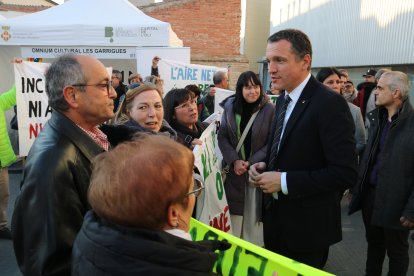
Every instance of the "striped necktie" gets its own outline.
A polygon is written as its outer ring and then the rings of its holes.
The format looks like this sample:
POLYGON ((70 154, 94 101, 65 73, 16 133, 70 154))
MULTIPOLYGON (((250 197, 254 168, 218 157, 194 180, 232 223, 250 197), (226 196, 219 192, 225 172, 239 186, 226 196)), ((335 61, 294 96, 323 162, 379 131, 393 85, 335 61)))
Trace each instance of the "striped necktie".
POLYGON ((269 170, 275 170, 275 162, 278 151, 279 145, 281 138, 286 111, 291 99, 287 94, 285 97, 285 101, 282 107, 282 109, 277 119, 276 130, 272 144, 270 157, 270 161, 268 165, 269 170))

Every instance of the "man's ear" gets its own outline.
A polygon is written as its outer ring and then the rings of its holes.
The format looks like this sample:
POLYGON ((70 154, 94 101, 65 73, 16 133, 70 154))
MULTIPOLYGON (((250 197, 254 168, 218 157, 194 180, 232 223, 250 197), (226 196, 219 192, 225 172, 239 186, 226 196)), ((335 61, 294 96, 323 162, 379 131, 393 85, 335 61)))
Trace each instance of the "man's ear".
POLYGON ((310 69, 311 61, 311 56, 308 54, 307 54, 303 57, 304 65, 304 69, 307 70, 308 70, 309 67, 310 69))
POLYGON ((169 206, 167 212, 167 224, 172 228, 177 228, 179 223, 179 211, 176 205, 177 204, 173 204, 169 206))
POLYGON ((397 89, 395 90, 394 90, 392 94, 393 94, 393 98, 396 99, 402 99, 401 90, 397 89))
POLYGON ((79 103, 78 102, 79 97, 78 92, 73 86, 65 86, 63 90, 63 95, 66 101, 70 107, 74 108, 78 107, 79 103))

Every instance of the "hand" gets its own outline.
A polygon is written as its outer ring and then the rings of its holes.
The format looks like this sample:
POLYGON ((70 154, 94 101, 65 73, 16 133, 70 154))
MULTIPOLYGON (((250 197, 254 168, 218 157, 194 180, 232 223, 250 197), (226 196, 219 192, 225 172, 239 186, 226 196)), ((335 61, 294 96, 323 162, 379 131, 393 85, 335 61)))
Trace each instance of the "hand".
POLYGON ((157 68, 158 67, 158 63, 160 59, 160 57, 156 56, 152 59, 152 66, 153 68, 157 68))
POLYGON ((211 87, 209 91, 209 95, 213 97, 215 96, 216 92, 216 88, 215 87, 211 87))
POLYGON ((196 145, 202 145, 202 140, 197 139, 193 139, 191 143, 193 147, 196 145))
POLYGON ((260 163, 256 163, 250 166, 249 173, 249 179, 252 183, 253 179, 252 178, 257 176, 261 174, 266 168, 266 163, 264 162, 258 162, 260 163))
POLYGON ((240 160, 235 160, 233 163, 234 167, 234 171, 236 175, 241 175, 248 171, 247 170, 249 166, 249 162, 248 161, 240 160))
POLYGON ((281 191, 281 172, 271 171, 269 172, 265 172, 255 177, 256 186, 257 186, 265 193, 273 193, 281 191))
POLYGON ((266 172, 260 173, 266 169, 266 163, 260 162, 250 166, 249 173, 249 180, 252 185, 256 187, 261 189, 265 193, 272 193, 276 192, 281 191, 281 173, 273 171, 271 172, 266 172))
POLYGON ((405 227, 409 229, 414 229, 414 221, 411 220, 405 217, 401 217, 400 220, 401 225, 404 227, 405 227))

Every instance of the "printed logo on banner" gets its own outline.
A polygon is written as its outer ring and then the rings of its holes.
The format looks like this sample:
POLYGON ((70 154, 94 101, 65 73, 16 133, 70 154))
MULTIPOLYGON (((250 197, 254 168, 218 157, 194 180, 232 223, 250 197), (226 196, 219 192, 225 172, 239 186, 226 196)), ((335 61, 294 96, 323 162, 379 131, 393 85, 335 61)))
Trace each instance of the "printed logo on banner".
POLYGON ((0 36, 3 40, 7 42, 12 36, 10 32, 9 33, 10 27, 11 26, 2 26, 2 30, 3 30, 2 34, 0 36))
POLYGON ((109 42, 113 43, 114 39, 113 41, 113 27, 105 27, 105 32, 104 30, 105 37, 109 37, 110 38, 109 42))
POLYGON ((152 37, 152 32, 157 31, 158 31, 158 28, 154 26, 150 26, 148 27, 142 27, 140 28, 141 32, 141 37, 152 37))

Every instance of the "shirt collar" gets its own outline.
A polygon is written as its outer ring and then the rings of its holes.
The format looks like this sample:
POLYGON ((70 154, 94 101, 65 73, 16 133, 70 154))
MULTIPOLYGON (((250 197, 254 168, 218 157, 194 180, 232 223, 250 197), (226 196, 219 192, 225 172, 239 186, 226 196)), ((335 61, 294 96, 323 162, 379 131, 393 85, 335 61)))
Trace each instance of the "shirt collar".
POLYGON ((81 129, 90 137, 99 145, 106 151, 108 151, 110 145, 106 135, 96 126, 92 129, 91 130, 87 130, 83 128, 79 125, 77 123, 77 126, 81 129))
POLYGON ((296 103, 301 95, 302 92, 309 80, 311 76, 310 72, 307 77, 294 89, 289 93, 287 90, 286 92, 289 96, 294 104, 296 103))

